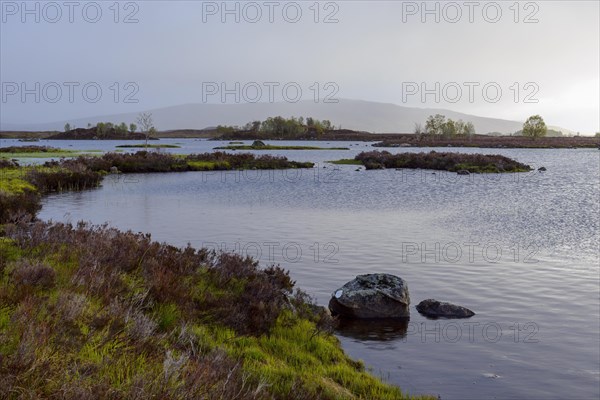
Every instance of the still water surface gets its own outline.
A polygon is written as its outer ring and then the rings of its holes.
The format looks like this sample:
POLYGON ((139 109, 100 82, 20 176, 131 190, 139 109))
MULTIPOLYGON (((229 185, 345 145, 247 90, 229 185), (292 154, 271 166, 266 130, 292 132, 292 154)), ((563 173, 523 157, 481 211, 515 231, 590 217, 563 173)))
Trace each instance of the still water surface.
MULTIPOLYGON (((359 273, 385 272, 399 275, 408 282, 412 303, 410 323, 403 326, 346 327, 337 334, 349 355, 363 360, 377 374, 413 394, 429 393, 449 399, 592 399, 600 396, 600 268, 599 264, 600 224, 600 151, 593 149, 455 149, 451 151, 502 154, 548 171, 508 175, 483 175, 459 176, 450 173, 425 171, 356 171, 357 166, 335 166, 325 161, 352 157, 361 150, 371 150, 370 144, 341 142, 299 142, 319 146, 351 146, 349 151, 275 151, 294 160, 319 162, 315 169, 296 171, 201 172, 107 177, 101 188, 79 193, 67 193, 46 197, 40 218, 74 222, 84 220, 153 234, 153 239, 179 245, 218 248, 258 257, 263 264, 278 263, 290 270, 298 285, 326 306, 332 292, 359 273), (469 320, 428 320, 417 313, 413 306, 430 297, 470 307, 477 314, 469 320)), ((209 151, 220 142, 181 139, 160 141, 164 143, 181 143, 182 148, 168 151, 186 153, 209 151)), ((115 142, 59 142, 50 145, 86 149, 114 150, 115 142)), ((390 151, 431 151, 411 148, 390 151)))

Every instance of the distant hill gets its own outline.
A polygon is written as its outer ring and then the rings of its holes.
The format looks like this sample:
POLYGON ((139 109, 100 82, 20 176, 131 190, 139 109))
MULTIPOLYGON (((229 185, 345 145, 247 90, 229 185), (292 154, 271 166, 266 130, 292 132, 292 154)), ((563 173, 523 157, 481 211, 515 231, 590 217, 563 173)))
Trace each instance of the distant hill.
MULTIPOLYGON (((279 115, 285 117, 300 116, 331 120, 336 126, 341 126, 346 129, 379 133, 413 133, 415 123, 423 123, 430 114, 442 114, 449 118, 473 122, 477 133, 498 132, 502 134, 511 134, 521 129, 524 122, 475 116, 442 109, 417 108, 405 107, 393 104, 343 99, 334 104, 317 103, 310 101, 303 101, 296 103, 279 102, 275 103, 215 104, 188 104, 149 110, 152 114, 157 129, 161 131, 174 130, 198 130, 219 125, 242 125, 254 120, 260 120, 279 115)), ((62 130, 66 122, 77 127, 87 126, 88 122, 94 125, 98 122, 109 121, 116 123, 124 122, 128 124, 136 121, 137 113, 126 113, 122 114, 106 115, 78 119, 63 120, 39 124, 11 124, 0 121, 0 130, 35 131, 62 130)))

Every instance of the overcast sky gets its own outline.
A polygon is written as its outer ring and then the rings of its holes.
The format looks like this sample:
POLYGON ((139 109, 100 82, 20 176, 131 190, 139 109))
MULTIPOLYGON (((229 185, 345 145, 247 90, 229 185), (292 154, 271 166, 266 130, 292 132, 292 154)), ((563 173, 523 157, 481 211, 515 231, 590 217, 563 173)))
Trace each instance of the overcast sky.
POLYGON ((322 102, 329 99, 346 98, 393 103, 406 106, 443 108, 489 117, 524 120, 531 114, 541 114, 547 123, 586 133, 600 132, 600 25, 599 1, 475 2, 428 2, 424 8, 421 2, 379 1, 293 2, 228 2, 225 10, 222 2, 179 1, 97 2, 28 2, 25 10, 21 1, 1 1, 0 70, 2 85, 1 121, 5 123, 44 122, 191 103, 217 102, 260 101, 278 100, 293 101, 299 88, 304 98, 322 102), (223 100, 220 94, 223 83, 230 90, 223 100))

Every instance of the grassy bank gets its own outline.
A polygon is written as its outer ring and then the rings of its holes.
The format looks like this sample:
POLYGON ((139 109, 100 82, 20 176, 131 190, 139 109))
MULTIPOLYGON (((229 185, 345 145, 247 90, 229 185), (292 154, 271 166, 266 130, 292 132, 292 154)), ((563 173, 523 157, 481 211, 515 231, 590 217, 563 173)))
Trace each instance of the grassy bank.
POLYGON ((357 155, 354 160, 345 159, 332 162, 336 164, 341 164, 364 165, 367 170, 373 169, 396 168, 442 170, 453 172, 464 171, 468 171, 474 173, 495 173, 518 172, 527 172, 531 170, 529 166, 500 155, 469 154, 459 153, 437 152, 433 151, 426 153, 406 153, 392 154, 386 151, 372 151, 368 152, 363 152, 357 155))
POLYGON ((58 224, 37 223, 3 226, 4 236, 0 241, 0 397, 118 398, 289 399, 406 399, 399 389, 385 384, 367 373, 361 363, 349 359, 341 350, 338 340, 328 332, 329 316, 310 302, 305 294, 297 290, 286 272, 277 267, 262 269, 252 259, 188 248, 180 249, 151 241, 148 235, 121 232, 104 227, 73 226, 58 224))
POLYGON ((0 398, 50 398, 85 399, 98 398, 229 399, 408 399, 397 387, 386 384, 369 374, 361 363, 348 358, 331 332, 334 321, 303 292, 295 288, 287 272, 276 266, 261 268, 253 259, 189 248, 182 249, 152 241, 149 235, 123 232, 103 226, 71 225, 29 222, 39 208, 39 199, 42 194, 57 190, 81 189, 98 185, 108 165, 135 172, 190 168, 190 163, 227 163, 227 167, 254 165, 268 167, 281 166, 287 159, 219 153, 177 157, 142 152, 131 155, 108 154, 97 158, 86 157, 47 164, 39 167, 22 167, 0 159, 0 202, 10 198, 15 201, 1 204, 3 212, 9 210, 0 228, 0 398), (31 196, 32 207, 23 207, 26 196, 31 196))
POLYGON ((77 151, 45 146, 13 146, 9 147, 4 147, 0 148, 0 159, 38 158, 51 158, 72 157, 80 155, 90 155, 101 152, 100 150, 95 150, 77 151))
POLYGON ((339 159, 341 160, 337 160, 327 161, 330 163, 337 165, 362 165, 364 164, 360 161, 355 159, 339 159))

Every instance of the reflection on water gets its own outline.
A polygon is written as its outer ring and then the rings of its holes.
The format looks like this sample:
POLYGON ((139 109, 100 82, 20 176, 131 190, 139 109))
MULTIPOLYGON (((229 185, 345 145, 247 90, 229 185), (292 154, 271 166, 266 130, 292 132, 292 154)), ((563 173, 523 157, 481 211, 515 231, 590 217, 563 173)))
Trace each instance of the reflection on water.
POLYGON ((343 318, 339 320, 339 324, 336 329, 336 333, 342 336, 349 338, 357 339, 361 341, 387 341, 405 338, 406 336, 409 324, 409 319, 387 319, 355 320, 343 318))
MULTIPOLYGON (((327 304, 333 291, 359 274, 375 272, 397 274, 407 281, 413 302, 408 325, 344 325, 337 334, 345 350, 409 392, 439 394, 445 399, 599 398, 600 392, 599 304, 600 152, 594 149, 566 150, 454 149, 465 152, 500 153, 536 167, 544 165, 548 171, 508 175, 473 175, 460 178, 455 174, 427 171, 355 171, 355 166, 333 166, 325 161, 349 157, 369 147, 360 142, 349 151, 275 151, 297 161, 310 160, 320 163, 316 169, 299 171, 178 173, 107 178, 98 190, 49 196, 45 199, 40 218, 76 222, 81 219, 99 224, 106 222, 119 228, 151 233, 154 239, 178 245, 222 249, 256 257, 265 265, 275 263, 287 268, 300 287, 316 297, 320 304, 327 304), (428 320, 416 312, 413 305, 429 297, 471 308, 477 315, 467 320, 428 320)), ((184 152, 208 151, 220 142, 178 140, 184 152)), ((83 149, 88 143, 76 143, 83 149)))

